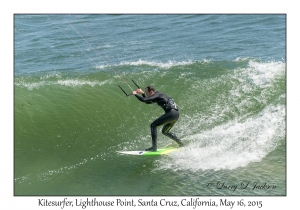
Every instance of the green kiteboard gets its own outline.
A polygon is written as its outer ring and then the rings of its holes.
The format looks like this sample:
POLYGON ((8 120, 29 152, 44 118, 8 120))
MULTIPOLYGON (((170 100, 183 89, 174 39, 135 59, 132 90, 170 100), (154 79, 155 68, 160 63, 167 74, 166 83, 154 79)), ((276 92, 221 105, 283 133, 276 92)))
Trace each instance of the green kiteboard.
POLYGON ((177 148, 172 147, 169 147, 165 148, 157 149, 157 151, 156 152, 148 151, 116 151, 119 153, 128 155, 132 155, 149 156, 155 156, 168 154, 177 150, 179 149, 177 148))

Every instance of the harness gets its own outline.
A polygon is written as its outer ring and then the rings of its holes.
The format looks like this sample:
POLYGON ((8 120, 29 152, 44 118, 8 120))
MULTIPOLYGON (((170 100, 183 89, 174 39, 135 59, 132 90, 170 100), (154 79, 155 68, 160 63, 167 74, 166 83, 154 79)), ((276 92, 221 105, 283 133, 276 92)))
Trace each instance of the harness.
POLYGON ((172 98, 169 98, 166 102, 164 106, 165 109, 167 110, 174 109, 178 111, 178 108, 176 104, 172 98))

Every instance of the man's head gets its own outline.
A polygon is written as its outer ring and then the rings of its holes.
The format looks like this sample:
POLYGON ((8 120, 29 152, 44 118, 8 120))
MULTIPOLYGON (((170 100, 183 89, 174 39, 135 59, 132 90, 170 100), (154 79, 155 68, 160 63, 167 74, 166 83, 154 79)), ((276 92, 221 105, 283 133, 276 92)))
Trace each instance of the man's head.
POLYGON ((146 96, 150 96, 154 94, 155 90, 153 87, 154 86, 147 86, 145 89, 146 96))

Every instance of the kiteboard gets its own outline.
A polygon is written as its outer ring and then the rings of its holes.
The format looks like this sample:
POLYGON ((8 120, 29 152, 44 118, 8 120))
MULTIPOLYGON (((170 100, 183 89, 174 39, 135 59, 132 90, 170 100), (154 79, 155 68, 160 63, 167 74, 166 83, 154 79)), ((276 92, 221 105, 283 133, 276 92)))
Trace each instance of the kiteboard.
POLYGON ((163 148, 157 149, 157 151, 156 152, 148 151, 116 151, 121 154, 132 155, 148 156, 152 156, 165 155, 175 151, 179 149, 178 148, 170 147, 166 147, 168 148, 163 148))

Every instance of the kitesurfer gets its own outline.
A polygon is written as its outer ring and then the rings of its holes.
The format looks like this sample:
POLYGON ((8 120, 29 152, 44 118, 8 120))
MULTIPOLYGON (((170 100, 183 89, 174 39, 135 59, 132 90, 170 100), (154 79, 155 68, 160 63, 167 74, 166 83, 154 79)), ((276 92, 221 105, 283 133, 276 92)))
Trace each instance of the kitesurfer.
POLYGON ((152 142, 152 147, 151 147, 145 150, 148 151, 153 151, 153 152, 157 151, 157 126, 161 126, 164 125, 162 131, 162 133, 173 140, 178 143, 180 147, 184 145, 181 141, 174 133, 170 132, 170 130, 174 125, 178 119, 179 117, 179 113, 178 108, 174 100, 165 94, 161 92, 155 91, 156 90, 152 86, 148 86, 145 88, 145 92, 141 89, 140 88, 135 91, 131 92, 142 102, 144 102, 147 104, 157 103, 158 105, 164 109, 165 113, 160 117, 153 122, 150 126, 151 130, 152 142), (142 96, 138 95, 138 93, 142 93, 142 96))

